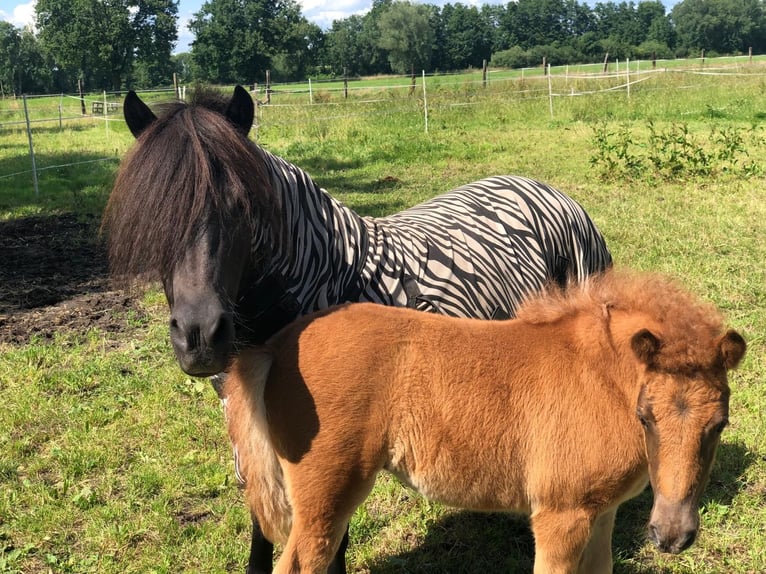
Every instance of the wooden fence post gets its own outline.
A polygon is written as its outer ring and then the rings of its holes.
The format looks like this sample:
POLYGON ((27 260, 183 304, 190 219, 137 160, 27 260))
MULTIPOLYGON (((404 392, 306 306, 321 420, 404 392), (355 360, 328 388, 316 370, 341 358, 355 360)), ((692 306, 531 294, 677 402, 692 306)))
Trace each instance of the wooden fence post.
POLYGON ((348 98, 348 85, 347 68, 345 67, 344 66, 343 73, 344 96, 344 100, 348 98))
POLYGON ((266 86, 265 103, 270 105, 271 89, 270 74, 270 70, 266 70, 266 86))
POLYGON ((78 78, 78 91, 81 104, 81 111, 82 115, 86 115, 86 110, 85 101, 83 93, 83 89, 82 80, 81 78, 78 78))
POLYGON ((173 83, 175 95, 176 99, 180 99, 180 97, 178 81, 177 73, 173 72, 173 83))
POLYGON ((603 65, 603 73, 607 73, 608 69, 608 62, 609 54, 610 53, 606 52, 603 65))
POLYGON ((482 71, 482 83, 484 88, 486 88, 487 82, 487 75, 488 71, 487 66, 487 60, 485 59, 483 60, 482 71))

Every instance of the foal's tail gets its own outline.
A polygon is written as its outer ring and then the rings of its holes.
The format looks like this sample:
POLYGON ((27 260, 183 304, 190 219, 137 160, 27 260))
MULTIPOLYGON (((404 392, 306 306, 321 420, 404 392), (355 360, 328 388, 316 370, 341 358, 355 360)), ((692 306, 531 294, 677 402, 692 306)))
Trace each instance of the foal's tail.
POLYGON ((285 486, 283 472, 271 443, 264 400, 264 390, 272 360, 271 356, 263 350, 244 351, 234 362, 228 373, 225 384, 227 423, 230 439, 235 450, 238 472, 245 484, 247 503, 251 512, 258 522, 266 538, 272 542, 284 543, 289 535, 292 519, 292 509, 285 486))

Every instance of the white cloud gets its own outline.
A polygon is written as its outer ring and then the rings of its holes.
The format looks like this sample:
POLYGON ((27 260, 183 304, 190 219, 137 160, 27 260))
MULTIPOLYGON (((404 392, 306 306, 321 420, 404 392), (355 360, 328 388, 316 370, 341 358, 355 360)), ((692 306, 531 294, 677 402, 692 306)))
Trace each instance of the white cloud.
POLYGON ((0 19, 10 22, 16 27, 21 28, 34 25, 35 17, 35 6, 36 0, 30 0, 30 2, 23 4, 18 4, 13 8, 13 12, 10 14, 0 10, 0 19))
POLYGON ((333 21, 347 18, 352 15, 361 15, 370 10, 367 8, 356 12, 349 12, 336 10, 326 11, 322 10, 309 14, 304 12, 304 16, 306 16, 308 20, 316 24, 325 31, 332 26, 333 21))
POLYGON ((341 0, 330 2, 327 0, 299 0, 302 10, 302 14, 310 21, 315 23, 324 29, 330 28, 333 21, 345 18, 355 14, 362 15, 370 10, 372 6, 371 0, 341 0))
POLYGON ((189 29, 189 24, 192 18, 179 17, 178 24, 178 36, 174 53, 186 52, 190 51, 190 47, 194 37, 192 33, 189 29))

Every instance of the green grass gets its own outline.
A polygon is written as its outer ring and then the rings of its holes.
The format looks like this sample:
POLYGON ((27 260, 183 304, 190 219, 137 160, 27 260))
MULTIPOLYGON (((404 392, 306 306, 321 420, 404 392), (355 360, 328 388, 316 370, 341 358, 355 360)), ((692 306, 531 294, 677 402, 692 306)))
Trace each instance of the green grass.
MULTIPOLYGON (((362 213, 381 216, 463 183, 496 173, 517 173, 546 181, 568 192, 586 207, 606 237, 618 265, 669 272, 721 308, 750 344, 744 364, 732 375, 731 427, 725 431, 711 483, 702 499, 702 530, 696 545, 678 557, 660 555, 645 541, 644 531, 651 503, 650 491, 625 505, 619 514, 614 543, 617 573, 754 573, 766 571, 766 392, 762 383, 766 367, 766 203, 763 170, 725 169, 708 134, 714 129, 752 134, 738 160, 766 168, 766 145, 758 134, 764 124, 764 81, 755 65, 748 76, 715 77, 662 74, 625 91, 555 98, 552 118, 546 96, 531 95, 522 84, 492 82, 486 91, 472 83, 428 92, 429 128, 425 133, 423 94, 387 96, 387 102, 260 108, 257 138, 266 148, 307 169, 322 186, 362 213), (656 151, 648 141, 648 122, 669 135, 685 124, 689 146, 711 156, 707 175, 653 169, 647 164, 629 174, 620 141, 632 157, 644 161, 656 151), (595 144, 594 134, 603 126, 622 137, 595 144), (590 161, 600 152, 614 161, 613 171, 590 161)), ((217 397, 207 382, 189 379, 176 366, 166 333, 167 310, 161 293, 150 290, 141 302, 149 319, 125 320, 126 333, 62 333, 56 340, 0 349, 0 572, 243 572, 249 543, 249 519, 233 477, 233 467, 217 397)), ((429 503, 385 476, 352 521, 349 569, 355 572, 531 572, 534 545, 524 518, 476 515, 429 503)), ((42 172, 40 196, 35 198, 28 175, 0 180, 0 220, 33 213, 98 212, 105 202, 116 161, 132 143, 124 125, 114 121, 107 136, 103 123, 39 131, 39 148, 52 166, 67 158, 109 158, 113 161, 42 172)), ((1 128, 0 178, 26 162, 26 135, 22 130, 1 128)), ((570 82, 569 87, 584 91, 590 84, 570 82)))

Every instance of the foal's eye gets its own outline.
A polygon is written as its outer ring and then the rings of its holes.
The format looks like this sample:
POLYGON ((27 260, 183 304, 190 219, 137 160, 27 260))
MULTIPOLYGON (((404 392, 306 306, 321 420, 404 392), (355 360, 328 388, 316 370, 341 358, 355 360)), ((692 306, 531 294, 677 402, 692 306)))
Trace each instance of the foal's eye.
POLYGON ((726 427, 728 426, 729 422, 728 420, 724 420, 719 423, 713 427, 713 432, 717 434, 721 434, 726 427))
POLYGON ((646 428, 648 427, 648 422, 647 420, 641 411, 637 411, 636 413, 639 420, 643 427, 646 428))

